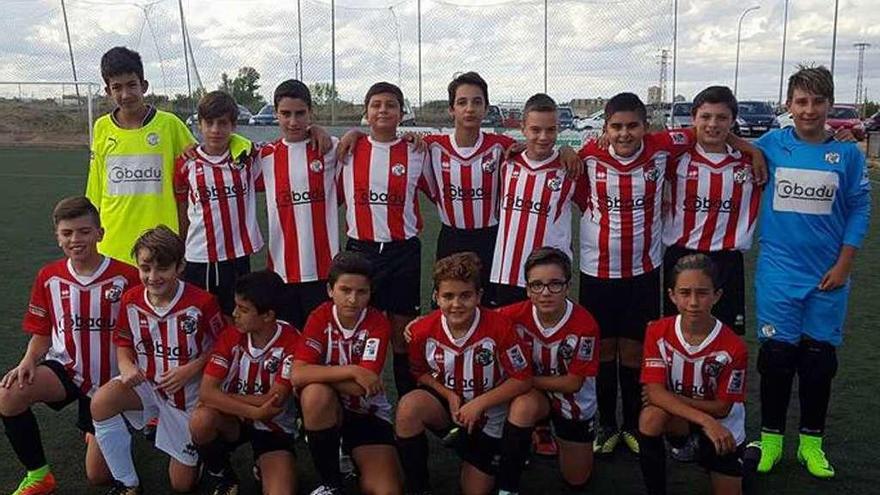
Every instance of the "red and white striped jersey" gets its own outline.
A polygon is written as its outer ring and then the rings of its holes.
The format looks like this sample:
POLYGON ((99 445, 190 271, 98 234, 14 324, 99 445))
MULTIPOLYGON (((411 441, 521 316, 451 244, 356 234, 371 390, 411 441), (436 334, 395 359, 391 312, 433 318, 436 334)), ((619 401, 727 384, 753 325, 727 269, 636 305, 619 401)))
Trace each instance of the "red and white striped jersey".
POLYGON ((466 151, 457 146, 453 135, 444 134, 430 135, 424 139, 429 148, 432 176, 437 188, 436 202, 441 222, 448 226, 460 229, 479 229, 493 226, 498 223, 498 191, 499 187, 498 174, 505 150, 516 141, 506 136, 481 132, 474 147, 466 151))
POLYGON ((258 159, 261 175, 258 181, 258 188, 264 188, 266 195, 269 239, 268 266, 282 277, 286 283, 299 283, 327 279, 330 263, 339 250, 338 207, 337 182, 339 171, 335 154, 336 138, 331 138, 333 142, 332 150, 323 155, 306 141, 300 142, 290 142, 280 139, 262 148, 258 159))
POLYGON ((375 141, 370 136, 362 136, 356 143, 341 169, 340 187, 346 207, 347 237, 363 241, 384 242, 407 240, 420 234, 422 224, 417 193, 420 188, 432 199, 434 195, 434 187, 426 152, 418 151, 403 139, 397 139, 388 143, 375 141))
POLYGON ((23 327, 26 332, 37 335, 51 336, 51 345, 45 358, 56 361, 65 366, 70 377, 82 392, 90 396, 102 385, 118 374, 116 350, 112 342, 112 334, 120 317, 121 299, 126 290, 140 283, 137 270, 128 264, 106 257, 91 276, 77 275, 68 259, 57 260, 44 266, 39 272, 33 285, 27 311, 23 321, 23 327))
POLYGON ((690 398, 705 400, 720 400, 735 403, 728 415, 719 422, 733 434, 738 446, 745 440, 745 411, 747 355, 747 348, 743 340, 718 320, 708 336, 698 345, 689 344, 683 337, 681 326, 681 315, 664 318, 650 323, 647 328, 644 344, 641 382, 663 384, 672 392, 690 398))
POLYGON ((202 148, 198 146, 195 159, 178 158, 175 164, 174 187, 179 202, 186 201, 189 225, 186 237, 186 261, 201 263, 225 261, 253 254, 262 248, 263 242, 256 215, 256 196, 255 179, 258 174, 252 159, 248 157, 241 160, 234 159, 228 151, 222 156, 207 155, 202 148))
MULTIPOLYGON (((205 374, 223 381, 223 391, 228 394, 251 395, 266 395, 275 382, 291 389, 292 360, 299 337, 299 333, 294 327, 284 321, 277 321, 275 332, 266 345, 261 348, 254 347, 251 335, 240 331, 233 326, 229 326, 220 334, 204 370, 205 374)), ((291 395, 288 399, 285 409, 271 420, 265 421, 253 421, 255 429, 296 434, 296 400, 291 395)))
POLYGON ((530 301, 523 301, 497 310, 511 319, 518 334, 523 343, 526 354, 530 356, 534 376, 564 376, 570 374, 585 377, 581 387, 576 393, 547 392, 552 409, 566 419, 579 420, 588 420, 594 417, 597 408, 596 395, 596 379, 599 363, 599 348, 600 332, 597 322, 585 308, 568 300, 565 314, 554 327, 546 328, 539 322, 535 308, 530 301))
POLYGON ((522 153, 503 163, 501 170, 500 223, 489 280, 494 283, 525 287, 524 265, 527 258, 533 250, 546 246, 559 248, 571 257, 571 208, 575 187, 574 181, 567 175, 556 151, 552 156, 542 161, 532 161, 522 153))
POLYGON ((698 143, 693 150, 681 156, 669 178, 668 204, 665 210, 663 239, 665 245, 674 245, 698 251, 747 250, 751 245, 752 239, 760 204, 760 189, 755 187, 750 160, 739 152, 728 148, 728 153, 706 153, 698 143))
MULTIPOLYGON (((354 327, 350 329, 344 328, 339 322, 335 306, 331 300, 317 307, 307 319, 304 330, 295 354, 295 359, 312 364, 330 366, 343 365, 357 365, 381 376, 390 337, 390 323, 381 312, 371 307, 364 310, 354 327)), ((388 422, 392 422, 392 407, 384 393, 360 397, 340 394, 341 402, 346 409, 357 413, 374 415, 388 422)))
MULTIPOLYGON (((531 375, 530 364, 523 350, 522 343, 514 331, 512 322, 505 316, 493 311, 478 308, 475 319, 469 330, 459 338, 453 336, 441 311, 437 309, 412 325, 412 339, 409 344, 410 368, 417 381, 422 375, 429 374, 444 386, 453 391, 466 403, 502 384, 507 378, 528 379, 531 375)), ((500 439, 507 412, 508 403, 494 405, 483 412, 482 429, 487 435, 500 439)))
POLYGON ((118 346, 132 348, 136 354, 138 367, 157 390, 172 406, 189 412, 197 404, 201 375, 196 376, 172 396, 167 396, 156 384, 158 377, 168 370, 184 365, 210 351, 213 344, 225 324, 218 304, 213 295, 193 285, 180 281, 170 304, 164 308, 156 308, 149 302, 144 285, 133 288, 125 293, 122 300, 122 314, 114 336, 114 341, 118 346))
POLYGON ((646 134, 641 148, 633 157, 623 158, 615 155, 612 148, 602 149, 593 141, 588 142, 578 153, 584 161, 584 173, 578 181, 576 200, 583 212, 580 224, 580 271, 591 276, 601 278, 628 278, 649 272, 660 266, 663 254, 662 241, 662 203, 664 180, 676 157, 693 146, 693 134, 689 131, 671 131, 646 134))

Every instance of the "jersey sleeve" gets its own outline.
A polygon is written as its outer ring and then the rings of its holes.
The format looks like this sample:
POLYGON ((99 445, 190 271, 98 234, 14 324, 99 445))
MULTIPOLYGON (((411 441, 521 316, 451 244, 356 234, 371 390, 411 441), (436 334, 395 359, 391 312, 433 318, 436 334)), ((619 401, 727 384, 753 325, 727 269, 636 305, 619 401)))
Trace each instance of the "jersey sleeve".
POLYGON ((509 136, 502 134, 497 134, 498 140, 502 147, 506 150, 516 143, 517 141, 509 136))
POLYGON ((663 358, 660 352, 660 347, 662 340, 663 329, 661 325, 655 322, 649 324, 645 337, 643 349, 643 357, 641 373, 641 383, 652 383, 667 384, 667 369, 666 362, 663 358))
POLYGON ((202 309, 204 318, 204 331, 213 341, 219 336, 225 325, 225 322, 217 299, 211 294, 206 300, 202 309))
POLYGON ((276 374, 274 382, 283 385, 287 387, 291 387, 291 380, 293 372, 293 361, 295 357, 296 349, 300 339, 300 335, 296 331, 291 331, 292 335, 285 343, 283 352, 282 365, 280 372, 276 374))
POLYGON ((747 358, 747 350, 745 346, 742 342, 738 342, 739 344, 733 354, 732 362, 724 368, 718 380, 718 386, 717 399, 732 402, 739 402, 744 403, 746 399, 746 380, 747 358))
POLYGON ((364 348, 357 366, 370 370, 378 375, 381 375, 384 364, 386 358, 388 343, 390 339, 390 323, 385 317, 377 313, 374 325, 369 331, 366 339, 364 343, 364 348))
POLYGON ((498 345, 499 343, 498 352, 502 367, 507 375, 511 378, 522 380, 530 378, 532 375, 531 365, 523 349, 523 345, 511 322, 506 318, 501 318, 497 327, 499 336, 498 345))
POLYGON ((239 338, 239 331, 230 326, 223 331, 213 348, 209 359, 204 369, 204 374, 221 380, 225 379, 232 365, 234 347, 239 338))
POLYGON ((599 330, 598 325, 592 317, 584 318, 581 324, 581 329, 579 338, 575 352, 568 370, 570 374, 586 377, 592 377, 597 376, 599 365, 599 330))
POLYGON ((135 289, 129 289, 123 296, 120 304, 119 315, 117 319, 118 323, 113 331, 112 338, 113 343, 119 347, 133 347, 133 337, 127 313, 127 308, 133 296, 135 289))
POLYGON ((418 187, 432 202, 436 202, 438 195, 438 187, 432 170, 430 150, 420 152, 423 165, 422 168, 422 172, 418 182, 418 187))
POLYGON ((845 192, 845 203, 847 215, 844 232, 843 244, 857 248, 861 248, 863 240, 867 232, 869 222, 871 206, 871 187, 869 175, 864 155, 853 146, 849 154, 846 183, 848 187, 845 192))
POLYGON ((47 296, 45 285, 46 279, 45 271, 41 270, 38 274, 33 284, 27 310, 23 320, 23 329, 28 333, 38 335, 51 335, 52 321, 50 313, 50 308, 51 302, 47 296))
POLYGON ((578 178, 576 182, 574 194, 572 198, 573 202, 577 205, 581 212, 585 212, 589 203, 590 187, 588 176, 585 170, 578 178))
POLYGON ((301 336, 295 350, 294 358, 305 362, 309 364, 322 364, 322 357, 326 354, 325 341, 323 337, 324 330, 326 326, 326 322, 321 321, 321 315, 322 311, 319 309, 312 313, 307 320, 301 336))
POLYGON ((186 200, 189 189, 189 185, 186 172, 188 161, 185 156, 180 156, 175 160, 173 182, 175 196, 178 202, 182 202, 186 200))
POLYGON ((99 121, 96 121, 93 132, 94 136, 91 144, 89 166, 85 195, 98 210, 100 212, 102 205, 102 200, 104 192, 105 174, 105 156, 99 148, 98 144, 103 138, 103 133, 99 132, 99 121))
POLYGON ((669 152, 674 159, 668 161, 673 164, 679 156, 692 149, 696 142, 695 133, 692 129, 676 129, 674 130, 661 131, 651 134, 651 139, 654 139, 660 149, 669 152))

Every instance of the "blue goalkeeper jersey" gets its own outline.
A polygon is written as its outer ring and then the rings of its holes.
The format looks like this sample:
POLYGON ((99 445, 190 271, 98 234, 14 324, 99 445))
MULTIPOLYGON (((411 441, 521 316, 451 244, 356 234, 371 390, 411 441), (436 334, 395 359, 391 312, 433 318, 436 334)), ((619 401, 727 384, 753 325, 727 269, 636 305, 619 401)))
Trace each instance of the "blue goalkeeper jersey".
POLYGON ((758 278, 769 277, 795 285, 816 286, 824 275, 835 263, 844 244, 860 248, 868 226, 871 202, 869 180, 864 156, 854 143, 844 143, 831 140, 818 144, 805 142, 796 136, 793 126, 765 134, 755 142, 765 155, 769 170, 769 180, 762 198, 759 225, 759 237, 758 278))

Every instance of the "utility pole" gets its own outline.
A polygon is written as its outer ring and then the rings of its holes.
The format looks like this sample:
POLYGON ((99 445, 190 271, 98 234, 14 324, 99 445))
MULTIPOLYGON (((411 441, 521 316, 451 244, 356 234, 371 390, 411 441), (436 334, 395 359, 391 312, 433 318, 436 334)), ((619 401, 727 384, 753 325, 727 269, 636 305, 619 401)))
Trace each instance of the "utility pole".
MULTIPOLYGON (((661 49, 660 58, 660 72, 659 77, 660 99, 661 104, 667 102, 667 79, 669 59, 669 50, 665 49, 661 49)), ((673 96, 673 102, 674 100, 674 94, 673 96)))
POLYGON ((782 45, 782 49, 780 69, 780 75, 778 99, 778 106, 782 107, 783 99, 783 90, 785 70, 785 58, 787 35, 787 25, 789 6, 789 0, 784 0, 783 34, 782 45))
MULTIPOLYGON (((189 43, 186 28, 183 5, 182 0, 178 0, 181 24, 181 30, 183 41, 183 48, 184 54, 187 85, 190 107, 190 114, 194 113, 195 107, 193 99, 192 89, 189 65, 189 43)), ((147 16, 146 10, 143 15, 147 16)))
POLYGON ((865 49, 871 46, 869 43, 863 42, 859 42, 852 45, 859 50, 857 76, 855 94, 855 104, 859 110, 859 114, 863 114, 865 100, 863 86, 864 64, 864 55, 865 49))
MULTIPOLYGON (((78 82, 74 58, 67 15, 66 12, 65 1, 61 0, 61 4, 67 41, 69 51, 70 63, 71 63, 73 79, 75 83, 78 82)), ((79 106, 80 95, 78 87, 78 84, 74 84, 77 97, 77 103, 79 106)))
POLYGON ((832 52, 831 55, 831 64, 830 71, 833 77, 835 70, 836 49, 837 37, 838 18, 839 4, 839 0, 835 0, 833 22, 832 52))

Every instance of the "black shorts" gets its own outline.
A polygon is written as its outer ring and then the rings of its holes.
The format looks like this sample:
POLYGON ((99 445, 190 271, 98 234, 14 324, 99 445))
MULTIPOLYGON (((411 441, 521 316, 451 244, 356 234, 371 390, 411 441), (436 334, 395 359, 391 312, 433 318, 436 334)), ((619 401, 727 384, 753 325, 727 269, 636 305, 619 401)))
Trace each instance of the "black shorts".
POLYGON ((580 272, 580 288, 579 301, 596 319, 600 329, 601 338, 626 338, 643 342, 647 323, 660 317, 660 268, 653 271, 629 278, 607 279, 594 277, 580 272))
MULTIPOLYGON (((460 430, 456 438, 455 449, 461 460, 470 464, 485 474, 492 476, 496 474, 500 460, 501 452, 501 439, 492 437, 484 433, 482 429, 478 428, 471 434, 464 430, 460 430)), ((419 387, 419 389, 426 391, 437 399, 446 412, 450 427, 444 430, 433 432, 439 436, 446 435, 455 425, 452 420, 451 411, 447 400, 434 390, 427 387, 419 387)))
POLYGON ((202 263, 198 262, 186 262, 182 278, 186 281, 208 291, 216 296, 223 314, 231 316, 235 307, 234 292, 236 281, 242 276, 251 272, 249 256, 244 256, 239 258, 217 262, 202 263))
POLYGON ((476 229, 460 229, 441 224, 441 228, 437 239, 436 258, 438 260, 453 254, 470 251, 478 256, 482 264, 481 277, 483 290, 482 305, 492 307, 495 300, 495 285, 489 283, 489 277, 494 256, 495 245, 498 229, 497 225, 491 227, 476 229))
MULTIPOLYGON (((745 335, 745 279, 743 255, 741 251, 723 251, 703 252, 684 248, 677 246, 669 246, 664 256, 664 278, 666 288, 671 288, 675 263, 682 257, 686 255, 699 253, 707 255, 715 264, 719 279, 719 288, 723 289, 722 295, 711 311, 721 322, 732 328, 737 335, 745 335)), ((674 315, 678 313, 676 307, 668 297, 664 297, 664 316, 674 315)))
POLYGON ((306 321, 311 312, 321 304, 329 299, 327 288, 327 280, 319 280, 310 282, 290 283, 285 285, 285 292, 283 296, 283 302, 278 315, 279 319, 286 321, 299 330, 303 329, 306 321))
POLYGON ((70 377, 67 370, 63 364, 54 360, 46 360, 38 364, 48 368, 58 377, 65 391, 65 397, 59 401, 45 403, 55 411, 59 411, 76 400, 78 404, 78 414, 76 424, 77 428, 84 433, 94 434, 94 427, 90 411, 90 406, 91 400, 70 377))
POLYGON ((504 284, 492 284, 495 297, 490 306, 495 307, 502 307, 529 299, 528 298, 527 288, 504 284))
POLYGON ((239 438, 233 444, 239 446, 249 442, 253 452, 253 457, 255 462, 264 454, 271 452, 280 451, 288 452, 295 456, 295 447, 296 435, 282 432, 274 432, 254 428, 251 423, 243 421, 239 421, 239 438))
POLYGON ((349 452, 358 447, 368 445, 388 445, 396 448, 396 439, 393 427, 391 423, 371 414, 360 414, 343 408, 343 420, 341 430, 341 438, 343 450, 349 452))
POLYGON ((596 422, 595 417, 583 420, 567 419, 552 410, 549 416, 553 429, 554 435, 561 440, 577 443, 592 443, 596 436, 596 422))
POLYGON ((719 456, 716 452, 714 445, 704 433, 700 432, 698 435, 699 439, 698 458, 699 465, 711 472, 715 472, 723 475, 742 478, 743 474, 743 468, 742 457, 745 447, 745 443, 739 445, 734 452, 719 456))
POLYGON ((420 311, 421 242, 416 236, 407 240, 382 243, 349 239, 346 245, 348 251, 361 253, 371 261, 373 270, 371 305, 380 310, 404 316, 418 316, 420 311))

